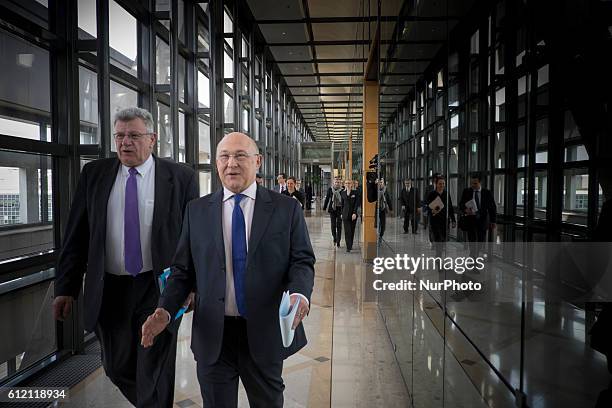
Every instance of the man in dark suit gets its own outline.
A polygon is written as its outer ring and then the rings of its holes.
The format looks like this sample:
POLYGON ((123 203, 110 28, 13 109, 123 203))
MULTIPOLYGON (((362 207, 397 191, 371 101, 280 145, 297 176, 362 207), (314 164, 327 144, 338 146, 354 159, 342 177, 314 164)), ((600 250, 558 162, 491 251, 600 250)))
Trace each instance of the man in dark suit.
POLYGON ((84 294, 85 330, 96 332, 101 345, 103 365, 107 375, 129 401, 137 407, 169 407, 173 404, 177 322, 161 335, 153 348, 145 349, 140 346, 140 326, 155 309, 159 298, 158 277, 171 263, 180 234, 183 213, 188 201, 199 196, 195 172, 186 166, 152 156, 152 152, 157 139, 151 114, 141 108, 128 108, 116 113, 114 123, 114 138, 118 157, 98 160, 86 164, 82 171, 72 205, 57 269, 53 307, 55 319, 64 320, 70 312, 73 302, 83 286, 83 276, 86 272, 84 294))
POLYGON ((344 184, 345 188, 341 193, 342 201, 342 218, 345 234, 346 252, 349 253, 352 248, 357 218, 358 210, 361 203, 358 200, 358 196, 356 191, 352 189, 352 180, 346 180, 344 184))
POLYGON ((277 176, 277 181, 278 185, 274 189, 276 192, 281 193, 287 189, 286 183, 287 177, 288 176, 284 173, 279 173, 277 176))
POLYGON ((466 218, 462 223, 462 226, 467 233, 468 240, 470 244, 470 257, 477 257, 486 239, 486 233, 488 229, 494 229, 496 220, 496 206, 494 198, 491 192, 481 186, 480 174, 474 173, 471 177, 471 187, 464 189, 459 205, 459 209, 466 218))
POLYGON ((330 215, 331 227, 332 235, 334 244, 340 248, 340 244, 342 232, 342 200, 341 196, 342 186, 341 178, 335 177, 333 186, 328 188, 324 203, 323 210, 327 210, 330 215))
POLYGON ((179 308, 185 296, 194 290, 196 294, 192 331, 192 348, 197 364, 197 372, 205 407, 237 407, 238 379, 244 384, 251 407, 282 407, 284 385, 281 377, 283 360, 305 346, 306 339, 301 320, 307 315, 314 282, 314 256, 301 206, 296 200, 269 190, 255 184, 255 172, 260 167, 261 159, 254 141, 243 133, 230 133, 218 143, 216 165, 224 189, 191 202, 187 207, 181 235, 168 284, 155 313, 148 318, 142 329, 142 345, 151 346, 156 335, 165 328, 170 318, 179 308), (294 322, 295 336, 289 347, 283 346, 279 323, 279 305, 284 291, 290 291, 292 304, 298 308, 294 322))
POLYGON ((404 211, 404 219, 403 230, 404 234, 408 233, 409 224, 412 223, 412 233, 416 235, 418 226, 418 216, 421 210, 420 207, 420 201, 418 189, 412 186, 412 179, 409 178, 404 181, 404 186, 400 193, 400 202, 404 211))

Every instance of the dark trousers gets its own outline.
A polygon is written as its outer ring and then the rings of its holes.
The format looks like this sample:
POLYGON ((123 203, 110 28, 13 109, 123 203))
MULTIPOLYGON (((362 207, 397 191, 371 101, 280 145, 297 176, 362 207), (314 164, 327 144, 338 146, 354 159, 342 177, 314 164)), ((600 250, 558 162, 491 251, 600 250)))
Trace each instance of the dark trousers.
POLYGON ((430 230, 432 241, 434 243, 435 251, 436 256, 442 256, 443 250, 445 245, 448 240, 448 229, 446 225, 447 221, 446 219, 442 219, 439 221, 430 220, 429 228, 430 230))
POLYGON ((474 225, 467 231, 467 237, 469 245, 470 256, 474 258, 478 256, 484 245, 486 238, 486 226, 474 225))
POLYGON ((412 233, 416 233, 417 232, 418 224, 418 218, 416 212, 408 209, 405 210, 403 228, 404 232, 408 232, 409 224, 412 223, 412 233))
POLYGON ((375 218, 375 223, 374 227, 376 228, 378 227, 378 223, 380 223, 379 233, 379 237, 381 240, 383 236, 385 231, 386 225, 386 211, 377 211, 377 215, 375 218))
POLYGON ((340 210, 330 212, 330 217, 332 234, 334 242, 334 244, 339 244, 342 236, 342 219, 340 210))
POLYGON ((353 221, 351 216, 350 215, 348 219, 343 219, 344 228, 345 234, 345 241, 347 250, 351 250, 353 245, 355 229, 356 227, 356 221, 358 220, 353 221))
POLYGON ((103 300, 96 332, 101 345, 102 361, 106 374, 128 400, 136 407, 149 407, 164 408, 173 406, 175 377, 176 344, 177 336, 166 330, 156 337, 153 347, 144 348, 140 345, 141 337, 141 328, 146 319, 156 309, 159 296, 159 290, 150 271, 134 277, 105 274, 103 300))
POLYGON ((240 317, 226 317, 223 336, 222 349, 218 361, 212 366, 205 366, 199 363, 197 365, 197 374, 205 408, 236 408, 238 404, 238 388, 240 379, 245 387, 250 407, 259 408, 281 408, 283 404, 283 391, 285 387, 281 377, 283 362, 259 366, 252 358, 249 350, 246 326, 246 320, 240 317))

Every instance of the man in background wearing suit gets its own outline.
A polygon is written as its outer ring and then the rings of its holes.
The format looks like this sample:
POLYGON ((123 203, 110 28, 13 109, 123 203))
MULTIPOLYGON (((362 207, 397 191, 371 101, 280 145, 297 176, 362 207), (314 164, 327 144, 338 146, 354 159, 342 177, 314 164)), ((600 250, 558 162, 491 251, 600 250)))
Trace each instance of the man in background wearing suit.
POLYGON ((412 186, 412 179, 409 178, 404 181, 404 187, 400 193, 400 202, 404 210, 404 219, 403 230, 404 234, 408 234, 408 228, 411 221, 412 224, 412 233, 416 235, 418 227, 418 216, 420 213, 420 201, 418 189, 412 186))
POLYGON ((286 183, 287 177, 288 176, 284 173, 278 173, 277 178, 278 186, 274 188, 276 192, 281 193, 287 189, 286 183))
MULTIPOLYGON (((116 113, 114 121, 114 135, 117 157, 93 161, 84 166, 73 201, 57 269, 53 310, 56 319, 64 320, 71 311, 72 304, 82 288, 85 271, 84 301, 86 330, 95 331, 101 345, 103 365, 107 375, 129 401, 137 407, 169 407, 173 405, 175 360, 178 322, 162 333, 154 347, 147 349, 140 346, 140 326, 155 309, 159 298, 158 277, 171 263, 180 234, 183 213, 188 201, 199 196, 195 172, 186 166, 152 156, 157 137, 151 113, 139 108, 128 108, 116 113)), ((181 303, 189 296, 187 292, 181 303)))
POLYGON ((241 133, 229 133, 217 146, 216 164, 223 188, 214 193, 193 201, 187 206, 180 238, 170 278, 155 313, 148 318, 142 329, 142 345, 151 346, 156 335, 166 327, 170 317, 176 313, 185 297, 192 291, 196 292, 192 331, 192 348, 197 364, 197 374, 205 407, 237 407, 239 377, 244 385, 251 407, 282 407, 284 384, 281 376, 283 360, 305 346, 306 338, 301 320, 307 315, 314 282, 314 256, 301 206, 296 200, 256 185, 255 174, 262 162, 255 141, 241 133), (298 308, 293 325, 296 329, 294 338, 289 348, 283 346, 279 324, 279 308, 283 291, 290 291, 292 304, 298 308))
POLYGON ((342 232, 342 199, 341 195, 342 187, 342 181, 338 176, 334 180, 333 186, 328 188, 323 207, 323 211, 327 210, 330 215, 331 227, 332 235, 334 243, 339 248, 340 244, 342 232))
POLYGON ((342 220, 344 225, 346 250, 349 254, 352 249, 355 231, 358 210, 361 204, 358 200, 358 196, 356 191, 352 189, 353 182, 350 180, 345 180, 344 184, 345 188, 344 190, 340 192, 342 199, 342 220))
POLYGON ((491 192, 481 186, 480 174, 474 173, 471 177, 471 187, 467 188, 463 191, 461 199, 459 203, 459 209, 466 218, 466 229, 468 240, 470 244, 470 256, 474 258, 478 256, 486 239, 486 233, 488 229, 494 229, 496 225, 496 204, 493 196, 491 192), (475 203, 474 207, 465 205, 470 202, 475 203))

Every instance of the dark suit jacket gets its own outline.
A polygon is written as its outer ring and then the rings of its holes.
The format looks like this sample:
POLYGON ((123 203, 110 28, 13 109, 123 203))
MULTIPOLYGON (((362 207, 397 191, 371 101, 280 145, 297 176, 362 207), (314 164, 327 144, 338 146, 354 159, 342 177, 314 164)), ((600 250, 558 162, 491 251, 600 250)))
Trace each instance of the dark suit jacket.
MULTIPOLYGON (((85 328, 92 332, 96 326, 102 300, 105 272, 105 249, 108 199, 119 169, 120 163, 117 158, 95 160, 85 165, 81 173, 78 185, 71 208, 61 253, 59 257, 55 287, 56 296, 66 295, 76 298, 81 289, 85 272, 84 300, 85 304, 85 328)), ((155 157, 155 197, 152 232, 151 249, 152 262, 155 277, 162 273, 164 268, 170 267, 180 233, 184 209, 188 201, 198 197, 198 188, 195 172, 188 167, 168 160, 155 157)))
POLYGON ((419 193, 417 188, 413 186, 410 190, 410 192, 407 192, 405 187, 401 189, 400 196, 400 204, 406 207, 406 211, 411 213, 415 212, 420 205, 420 200, 419 193))
POLYGON ((326 210, 331 213, 332 212, 337 210, 333 208, 333 188, 329 187, 326 195, 323 207, 323 210, 326 210))
MULTIPOLYGON (((496 223, 496 206, 494 198, 491 192, 485 188, 481 188, 480 199, 480 206, 478 216, 467 216, 471 224, 478 228, 484 229, 488 227, 489 223, 496 223)), ((463 190, 461 198, 458 205, 461 212, 464 213, 466 208, 465 206, 468 201, 472 200, 473 196, 473 190, 471 187, 463 190)))
POLYGON ((304 208, 305 202, 305 197, 303 192, 299 190, 295 190, 293 194, 289 193, 288 190, 286 190, 281 193, 282 194, 291 197, 295 197, 300 203, 302 208, 304 208))
POLYGON ((345 220, 351 221, 353 214, 358 215, 358 210, 360 206, 359 195, 356 190, 352 190, 348 194, 346 190, 341 191, 342 203, 342 219, 345 220))
MULTIPOLYGON (((245 289, 248 314, 246 321, 248 341, 251 355, 258 364, 282 361, 306 345, 306 337, 301 323, 296 330, 294 340, 288 349, 283 346, 280 331, 278 311, 283 291, 304 294, 309 300, 313 289, 315 256, 310 241, 302 209, 296 200, 258 186, 248 246, 245 289)), ((167 310, 171 315, 175 314, 188 294, 195 289, 196 297, 193 319, 191 347, 198 363, 210 366, 218 360, 222 345, 225 313, 226 267, 222 227, 222 209, 223 189, 189 203, 185 215, 180 239, 174 261, 173 270, 159 305, 167 310)))

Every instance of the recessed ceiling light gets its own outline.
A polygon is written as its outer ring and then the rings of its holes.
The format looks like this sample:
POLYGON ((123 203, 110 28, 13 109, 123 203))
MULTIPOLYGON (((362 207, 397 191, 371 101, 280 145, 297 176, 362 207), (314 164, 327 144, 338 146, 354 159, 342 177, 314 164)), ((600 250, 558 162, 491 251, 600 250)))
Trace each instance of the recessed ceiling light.
POLYGON ((285 36, 286 34, 286 32, 282 32, 282 35, 285 36))

